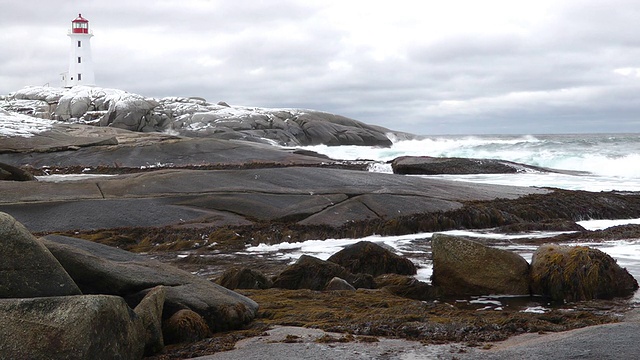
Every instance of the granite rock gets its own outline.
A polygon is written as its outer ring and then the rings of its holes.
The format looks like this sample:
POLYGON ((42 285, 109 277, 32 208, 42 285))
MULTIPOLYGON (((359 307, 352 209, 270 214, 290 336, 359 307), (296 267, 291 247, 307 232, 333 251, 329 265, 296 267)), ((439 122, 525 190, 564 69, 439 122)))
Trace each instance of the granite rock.
POLYGON ((526 260, 519 255, 512 252, 490 247, 474 241, 459 237, 441 234, 434 234, 432 238, 433 269, 432 282, 444 295, 489 295, 496 294, 519 295, 529 295, 529 265, 526 260))
POLYGON ((136 306, 156 286, 163 285, 165 293, 163 316, 164 320, 181 309, 189 309, 201 314, 213 332, 237 328, 251 321, 255 316, 258 306, 254 301, 205 279, 166 264, 115 248, 79 239, 53 235, 39 239, 61 263, 85 294, 103 294, 118 295, 126 298, 130 306, 136 306))
POLYGON ((65 296, 13 299, 0 299, 0 357, 7 359, 51 360, 64 359, 107 359, 137 360, 142 358, 145 346, 145 333, 142 321, 129 307, 122 297, 103 295, 81 295, 79 296, 65 296))
POLYGON ((0 298, 21 298, 44 297, 71 295, 81 295, 80 290, 69 275, 47 248, 40 243, 24 226, 11 216, 5 213, 0 213, 0 298))

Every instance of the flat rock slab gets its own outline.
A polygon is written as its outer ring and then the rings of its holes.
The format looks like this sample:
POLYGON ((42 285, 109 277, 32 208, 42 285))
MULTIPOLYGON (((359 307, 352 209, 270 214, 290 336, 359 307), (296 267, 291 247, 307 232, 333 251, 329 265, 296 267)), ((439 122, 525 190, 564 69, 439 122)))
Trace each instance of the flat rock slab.
POLYGON ((57 151, 82 147, 86 147, 102 145, 118 145, 117 138, 112 134, 104 132, 100 133, 92 132, 79 133, 78 128, 82 125, 59 124, 55 124, 51 129, 29 137, 0 137, 0 153, 31 152, 40 152, 57 151))
POLYGON ((249 165, 253 163, 303 164, 317 165, 328 161, 320 157, 298 154, 291 149, 283 149, 269 145, 242 141, 205 138, 187 138, 171 136, 159 133, 137 133, 119 129, 83 127, 79 128, 68 125, 56 125, 56 130, 40 133, 28 138, 18 137, 12 138, 0 137, 0 161, 15 166, 30 166, 35 168, 52 167, 110 167, 133 168, 166 166, 211 165, 249 165))
POLYGON ((605 359, 612 360, 625 359, 632 360, 638 357, 637 350, 640 339, 640 323, 634 322, 625 322, 621 323, 592 326, 564 332, 540 335, 536 334, 527 334, 518 336, 497 344, 490 350, 469 349, 467 353, 455 355, 460 360, 482 359, 500 360, 523 359, 576 359, 599 360, 605 359))
POLYGON ((415 341, 377 337, 378 342, 361 342, 356 339, 350 342, 340 342, 335 340, 344 339, 345 334, 327 332, 317 329, 309 329, 286 326, 274 328, 261 336, 239 341, 233 350, 196 358, 198 360, 242 360, 259 359, 264 360, 294 358, 317 360, 324 359, 346 360, 383 359, 443 359, 478 360, 483 359, 500 360, 523 359, 560 359, 615 360, 620 359, 631 360, 637 358, 637 345, 640 340, 640 323, 624 322, 624 323, 600 325, 564 332, 543 334, 524 334, 502 342, 492 343, 493 348, 486 350, 457 343, 438 345, 425 345, 415 341), (334 342, 324 342, 333 338, 334 342))
POLYGON ((26 223, 31 232, 46 232, 76 230, 105 229, 123 227, 150 227, 183 224, 190 222, 206 223, 210 225, 248 225, 252 223, 234 212, 210 210, 204 207, 191 207, 179 204, 186 200, 182 197, 134 198, 115 199, 83 200, 64 202, 30 203, 23 203, 7 205, 0 205, 0 209, 10 214, 21 222, 26 223))
POLYGON ((11 214, 32 231, 55 231, 136 226, 154 226, 202 223, 216 225, 250 224, 256 221, 292 219, 302 224, 339 226, 347 222, 370 219, 390 219, 400 216, 458 209, 466 200, 490 200, 498 198, 516 198, 528 194, 549 192, 543 189, 462 183, 361 171, 302 167, 235 170, 166 170, 60 183, 36 182, 0 182, 0 210, 11 214))
POLYGON ((452 345, 436 345, 426 346, 417 341, 412 341, 379 337, 375 338, 371 337, 362 338, 354 337, 352 341, 345 341, 346 334, 327 332, 320 330, 289 326, 278 326, 260 336, 239 341, 232 351, 221 352, 208 356, 193 358, 200 360, 265 360, 296 359, 319 360, 329 359, 340 360, 401 359, 434 359, 451 354, 452 345))

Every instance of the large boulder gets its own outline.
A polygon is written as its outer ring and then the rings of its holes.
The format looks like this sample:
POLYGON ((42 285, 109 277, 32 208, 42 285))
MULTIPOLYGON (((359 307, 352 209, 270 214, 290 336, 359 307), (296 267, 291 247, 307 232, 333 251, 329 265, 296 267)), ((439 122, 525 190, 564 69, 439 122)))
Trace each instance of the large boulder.
POLYGON ((583 246, 565 246, 550 244, 540 246, 534 253, 531 266, 531 286, 533 294, 539 294, 556 301, 575 301, 595 299, 606 299, 616 297, 628 296, 638 289, 638 283, 626 269, 620 267, 612 257, 600 250, 583 246))
POLYGON ((259 304, 248 298, 202 278, 172 266, 112 247, 83 240, 61 236, 52 235, 39 239, 60 262, 85 294, 107 294, 123 296, 131 306, 135 306, 153 288, 159 285, 164 285, 166 294, 163 315, 165 319, 182 309, 189 309, 198 313, 203 317, 212 331, 219 331, 237 328, 254 319, 259 304))
POLYGON ((529 265, 526 260, 519 255, 509 251, 493 248, 474 241, 458 237, 441 234, 434 234, 432 241, 433 268, 432 283, 445 295, 485 295, 496 294, 529 295, 529 265))
POLYGON ((414 275, 417 271, 416 266, 408 259, 398 255, 390 251, 375 243, 368 241, 360 241, 360 242, 350 245, 328 258, 328 261, 333 262, 342 266, 352 273, 364 273, 369 274, 375 277, 382 274, 393 273, 404 275, 414 275))
POLYGON ((74 295, 80 295, 81 291, 61 265, 45 246, 38 242, 36 238, 21 224, 10 215, 0 212, 0 298, 23 298, 74 295))
POLYGON ((122 297, 103 295, 84 295, 18 299, 0 299, 0 359, 13 359, 48 360, 55 359, 142 359, 145 346, 145 334, 141 320, 129 307, 122 297))
POLYGON ((160 121, 161 117, 154 113, 153 109, 159 105, 158 101, 135 94, 123 94, 118 98, 113 98, 109 103, 109 107, 107 112, 100 121, 100 126, 110 126, 133 131, 163 131, 165 124, 160 121))
POLYGON ((91 88, 85 87, 74 87, 64 94, 58 101, 55 113, 61 120, 68 120, 71 118, 81 118, 89 111, 95 110, 91 92, 91 88))
POLYGON ((68 89, 45 86, 29 86, 14 92, 12 97, 17 100, 33 100, 42 101, 46 103, 55 103, 68 91, 68 89))
POLYGON ((372 276, 367 274, 353 274, 341 266, 332 262, 326 261, 307 255, 303 255, 293 264, 289 266, 277 276, 273 283, 273 287, 287 289, 300 289, 323 290, 326 286, 335 276, 343 279, 356 288, 374 288, 375 284, 372 276))

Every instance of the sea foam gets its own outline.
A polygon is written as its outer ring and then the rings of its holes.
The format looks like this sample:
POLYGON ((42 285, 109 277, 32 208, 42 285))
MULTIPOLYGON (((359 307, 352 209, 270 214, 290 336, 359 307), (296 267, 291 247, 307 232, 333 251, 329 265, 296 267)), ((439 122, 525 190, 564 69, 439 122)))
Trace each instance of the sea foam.
POLYGON ((391 173, 392 169, 388 162, 400 156, 421 156, 501 159, 550 169, 585 172, 589 175, 573 175, 546 173, 501 174, 495 175, 485 174, 458 176, 440 176, 453 180, 508 185, 553 187, 574 190, 601 191, 640 191, 640 134, 582 134, 578 135, 543 135, 451 136, 429 137, 411 140, 396 140, 390 148, 351 146, 313 146, 304 148, 341 160, 372 160, 370 171, 391 173))

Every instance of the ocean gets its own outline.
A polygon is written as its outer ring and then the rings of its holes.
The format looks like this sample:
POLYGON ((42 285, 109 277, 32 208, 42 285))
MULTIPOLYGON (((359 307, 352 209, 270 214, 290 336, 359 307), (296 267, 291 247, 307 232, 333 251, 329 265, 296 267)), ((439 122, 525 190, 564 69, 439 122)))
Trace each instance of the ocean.
MULTIPOLYGON (((457 181, 524 186, 532 186, 591 191, 640 191, 640 134, 581 134, 577 135, 508 135, 476 136, 426 136, 418 140, 396 140, 391 148, 348 146, 312 146, 303 148, 323 154, 335 159, 348 160, 371 160, 370 171, 392 173, 390 161, 397 157, 407 155, 418 156, 478 158, 502 159, 540 167, 577 172, 570 174, 547 173, 533 171, 515 174, 441 175, 433 177, 457 181)), ((375 235, 358 239, 327 239, 269 245, 263 244, 247 248, 245 252, 288 259, 292 262, 305 253, 324 259, 348 245, 363 240, 383 243, 409 258, 419 266, 418 279, 429 283, 432 268, 429 258, 431 233, 421 233, 386 237, 375 235)), ((640 239, 625 239, 595 243, 579 243, 600 249, 613 257, 640 282, 640 239)), ((555 236, 557 232, 538 232, 514 235, 494 233, 489 228, 471 231, 448 231, 454 235, 465 235, 500 243, 499 247, 517 252, 529 261, 536 247, 519 245, 509 242, 520 237, 534 237, 541 238, 555 236)), ((598 219, 581 221, 581 225, 590 231, 631 223, 640 223, 640 219, 598 219)), ((631 300, 640 304, 640 293, 631 300)))
POLYGON ((426 136, 419 140, 398 140, 389 148, 350 146, 331 147, 322 145, 303 148, 323 154, 335 159, 352 160, 372 160, 377 162, 370 166, 371 171, 392 173, 389 161, 400 156, 419 156, 500 159, 536 166, 562 170, 585 172, 579 175, 531 172, 517 174, 495 175, 484 174, 474 175, 444 175, 436 177, 460 181, 511 185, 551 187, 573 190, 600 191, 640 191, 640 134, 633 134, 514 135, 458 136, 426 136))

